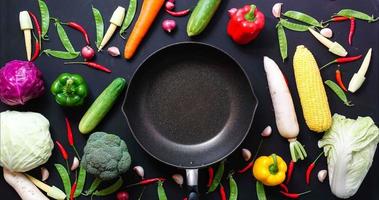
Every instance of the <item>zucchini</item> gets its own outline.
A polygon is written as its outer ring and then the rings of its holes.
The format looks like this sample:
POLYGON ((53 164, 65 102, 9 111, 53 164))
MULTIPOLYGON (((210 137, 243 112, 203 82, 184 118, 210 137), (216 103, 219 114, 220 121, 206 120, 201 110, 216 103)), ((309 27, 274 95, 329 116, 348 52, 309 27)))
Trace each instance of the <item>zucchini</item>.
POLYGON ((125 87, 127 81, 123 78, 116 78, 106 89, 99 95, 89 108, 82 118, 79 124, 79 130, 82 134, 86 134, 90 132, 96 127, 109 111, 112 107, 118 97, 121 93, 125 87))
POLYGON ((195 36, 200 34, 207 26, 215 13, 221 2, 221 0, 199 0, 199 1, 193 11, 187 24, 187 35, 191 37, 191 36, 195 36))

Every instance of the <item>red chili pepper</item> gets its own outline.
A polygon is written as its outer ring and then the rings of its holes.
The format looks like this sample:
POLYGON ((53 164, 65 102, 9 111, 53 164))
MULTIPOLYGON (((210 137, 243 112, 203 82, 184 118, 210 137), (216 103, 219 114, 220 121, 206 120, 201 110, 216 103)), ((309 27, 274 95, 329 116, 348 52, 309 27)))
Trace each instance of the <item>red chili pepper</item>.
POLYGON ((77 185, 77 182, 75 181, 72 186, 71 189, 70 196, 70 200, 74 200, 74 196, 77 185))
POLYGON ((279 185, 282 190, 283 191, 288 193, 289 192, 288 187, 284 184, 283 183, 279 185))
POLYGON ((111 70, 104 66, 96 63, 94 62, 66 62, 63 64, 67 65, 65 64, 81 64, 86 65, 92 68, 96 69, 109 73, 111 72, 111 70))
POLYGON ((241 44, 246 44, 254 40, 259 34, 264 27, 265 23, 265 17, 263 13, 253 4, 249 5, 246 5, 235 12, 231 13, 230 19, 227 26, 227 33, 236 43, 241 44))
POLYGON ((308 191, 301 193, 290 193, 282 191, 279 192, 284 195, 286 197, 293 199, 298 199, 300 196, 311 192, 312 191, 308 191))
POLYGON ((345 57, 341 57, 334 60, 322 66, 320 69, 321 70, 326 67, 332 64, 337 63, 345 63, 352 62, 358 60, 363 56, 361 55, 356 55, 358 56, 345 57))
POLYGON ((347 90, 343 82, 341 73, 339 69, 337 69, 336 72, 336 80, 339 86, 346 92, 347 92, 347 90))
POLYGON ((65 23, 61 23, 64 24, 72 28, 81 32, 85 39, 87 45, 90 45, 90 42, 87 31, 79 24, 75 22, 69 22, 65 23))
POLYGON ((352 45, 352 42, 355 30, 355 19, 356 18, 352 17, 350 19, 350 28, 348 37, 348 41, 349 45, 352 45))
POLYGON ((251 168, 253 167, 254 163, 253 161, 252 161, 247 164, 249 165, 247 165, 243 168, 237 172, 237 173, 241 174, 246 172, 247 171, 251 168))
POLYGON ((221 199, 222 200, 227 200, 226 193, 225 194, 225 189, 221 183, 219 190, 219 192, 221 199))
POLYGON ((35 48, 34 53, 31 59, 31 61, 35 61, 38 57, 40 53, 40 42, 36 37, 35 39, 35 48))
POLYGON ((290 184, 289 183, 291 180, 294 169, 295 163, 292 159, 289 164, 288 170, 287 173, 287 177, 286 184, 290 184))
POLYGON ((28 11, 28 12, 32 19, 35 25, 36 31, 37 29, 38 37, 39 39, 41 36, 41 30, 40 25, 36 16, 30 11, 28 11))
POLYGON ((309 185, 310 183, 310 176, 314 168, 317 161, 321 156, 321 154, 322 156, 324 152, 321 152, 318 156, 308 167, 306 171, 306 184, 309 185))
POLYGON ((210 166, 208 169, 208 175, 209 175, 207 187, 210 187, 213 181, 214 175, 214 171, 213 167, 210 166))
POLYGON ((66 125, 67 135, 70 146, 74 146, 74 140, 72 131, 70 123, 68 118, 66 116, 65 119, 66 125))
POLYGON ((59 150, 61 154, 64 159, 64 160, 68 160, 68 154, 64 147, 63 146, 59 141, 56 141, 56 145, 57 145, 59 150))
POLYGON ((331 20, 331 21, 336 22, 346 21, 350 19, 348 17, 340 16, 333 16, 331 20))
POLYGON ((190 9, 183 10, 179 11, 173 11, 166 9, 166 12, 171 15, 175 17, 181 17, 187 15, 190 11, 190 9))
POLYGON ((126 186, 126 188, 128 188, 139 185, 139 186, 146 185, 158 182, 159 181, 164 181, 167 179, 163 178, 153 178, 149 179, 145 179, 139 182, 126 186))

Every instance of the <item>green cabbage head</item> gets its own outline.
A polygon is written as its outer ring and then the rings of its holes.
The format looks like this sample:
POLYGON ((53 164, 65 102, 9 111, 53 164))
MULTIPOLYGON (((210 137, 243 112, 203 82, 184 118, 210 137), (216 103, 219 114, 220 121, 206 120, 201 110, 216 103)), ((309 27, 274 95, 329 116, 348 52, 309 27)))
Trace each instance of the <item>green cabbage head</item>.
POLYGON ((348 198, 354 195, 358 190, 372 164, 374 155, 379 141, 379 130, 370 117, 359 117, 355 120, 346 118, 347 117, 334 113, 332 127, 324 135, 322 139, 318 141, 318 146, 324 148, 324 152, 327 157, 329 182, 333 194, 340 198, 348 198))
POLYGON ((32 112, 5 111, 0 113, 0 166, 8 169, 14 172, 25 172, 35 168, 47 162, 52 153, 53 145, 49 130, 49 122, 45 117, 38 113, 32 112))

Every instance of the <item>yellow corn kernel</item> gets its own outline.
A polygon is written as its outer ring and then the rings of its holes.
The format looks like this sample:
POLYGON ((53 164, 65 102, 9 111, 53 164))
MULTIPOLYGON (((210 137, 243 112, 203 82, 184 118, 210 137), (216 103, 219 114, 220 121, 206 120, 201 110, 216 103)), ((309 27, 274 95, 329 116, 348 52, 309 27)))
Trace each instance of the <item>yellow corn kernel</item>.
POLYGON ((332 119, 327 97, 324 86, 317 63, 314 57, 310 51, 303 45, 298 45, 293 60, 294 71, 298 93, 299 93, 300 100, 303 111, 303 113, 306 123, 310 130, 317 132, 323 132, 329 129, 332 123, 332 119))

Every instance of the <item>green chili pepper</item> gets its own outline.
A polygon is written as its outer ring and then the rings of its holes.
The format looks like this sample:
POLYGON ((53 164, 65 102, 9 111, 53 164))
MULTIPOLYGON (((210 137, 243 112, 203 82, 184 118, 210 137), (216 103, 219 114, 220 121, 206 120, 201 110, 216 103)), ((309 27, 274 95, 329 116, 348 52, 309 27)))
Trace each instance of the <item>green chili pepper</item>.
POLYGON ((92 10, 95 22, 96 28, 96 45, 98 49, 100 45, 104 35, 104 24, 102 16, 99 10, 92 6, 92 10))
POLYGON ((38 0, 40 12, 41 18, 41 35, 42 39, 47 40, 48 40, 48 36, 47 34, 49 27, 50 21, 50 17, 48 8, 44 0, 38 0))
POLYGON ((59 51, 48 49, 46 49, 42 52, 45 53, 49 56, 51 56, 62 59, 68 59, 66 60, 73 59, 77 58, 80 54, 80 52, 75 52, 59 51))
POLYGON ((238 198, 238 186, 232 175, 230 175, 229 178, 229 200, 237 200, 238 198))
POLYGON ((157 191, 158 195, 158 199, 161 200, 167 200, 167 196, 164 189, 163 185, 163 181, 159 181, 158 184, 157 191))
POLYGON ((129 27, 135 16, 137 5, 137 0, 130 0, 129 6, 122 26, 119 33, 122 38, 125 39, 125 37, 123 35, 127 28, 129 27))
POLYGON ((264 186, 260 181, 257 181, 256 184, 256 191, 258 199, 259 200, 264 200, 268 199, 266 197, 264 186))
POLYGON ((337 16, 352 17, 370 22, 374 22, 378 20, 379 20, 379 17, 375 18, 372 14, 372 16, 369 16, 368 14, 358 11, 350 9, 342 9, 336 14, 337 16))
POLYGON ((296 31, 303 32, 308 31, 308 28, 309 26, 304 25, 291 22, 285 19, 280 19, 279 23, 284 27, 291 30, 296 31))
POLYGON ((283 27, 279 22, 277 26, 278 39, 280 50, 281 56, 283 61, 283 63, 288 56, 287 51, 287 40, 285 32, 283 27))
POLYGON ((283 15, 289 18, 294 19, 301 22, 314 26, 318 27, 323 28, 322 24, 317 20, 311 16, 307 14, 300 12, 291 10, 286 12, 283 15))
POLYGON ((102 181, 101 179, 97 178, 95 178, 95 179, 92 183, 89 189, 84 192, 83 194, 84 196, 88 196, 92 194, 98 187, 102 181))
POLYGON ((75 50, 66 32, 63 27, 57 19, 55 23, 56 26, 58 35, 63 45, 68 52, 75 52, 75 50))
POLYGON ((77 184, 76 189, 74 195, 75 199, 76 198, 81 195, 82 192, 85 184, 86 176, 86 171, 81 165, 79 169, 79 174, 77 180, 77 184))
POLYGON ((52 84, 50 88, 51 92, 54 96, 57 103, 62 106, 77 106, 82 105, 88 93, 88 87, 86 82, 82 76, 78 74, 62 73, 57 78, 52 84))
POLYGON ((120 189, 120 188, 123 184, 123 179, 120 177, 117 181, 108 187, 104 189, 95 191, 93 194, 95 196, 106 196, 112 194, 120 189))
POLYGON ((222 161, 219 166, 217 170, 213 180, 210 187, 209 188, 207 193, 209 193, 215 191, 216 189, 219 185, 221 181, 222 177, 224 173, 224 161, 222 161))
POLYGON ((70 196, 71 188, 71 183, 69 175, 66 169, 63 165, 59 164, 54 164, 55 167, 59 174, 63 184, 66 195, 67 198, 65 199, 69 200, 70 196))
POLYGON ((346 95, 340 86, 339 86, 334 82, 330 80, 326 80, 325 83, 339 98, 343 101, 346 106, 352 106, 354 105, 350 103, 352 102, 348 100, 346 95))

